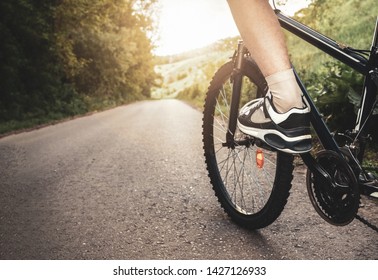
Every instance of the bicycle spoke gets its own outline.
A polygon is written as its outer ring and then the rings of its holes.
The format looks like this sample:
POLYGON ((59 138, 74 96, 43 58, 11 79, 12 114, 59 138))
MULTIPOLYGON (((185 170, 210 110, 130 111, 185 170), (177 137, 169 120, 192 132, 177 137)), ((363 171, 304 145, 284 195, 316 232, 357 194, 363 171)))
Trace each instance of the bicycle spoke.
MULTIPOLYGON (((215 194, 225 211, 234 219, 246 226, 259 228, 267 225, 274 221, 282 211, 289 193, 291 177, 284 176, 282 188, 275 190, 274 186, 277 175, 277 169, 276 162, 277 152, 272 152, 256 146, 254 138, 244 134, 238 128, 229 135, 230 104, 233 86, 228 76, 214 78, 206 98, 204 117, 204 146, 207 166, 215 194), (264 161, 262 165, 257 165, 256 158, 258 149, 263 151, 264 161), (273 190, 283 195, 277 195, 271 200, 273 190), (265 209, 270 200, 269 209, 265 209)), ((241 107, 246 102, 256 97, 259 90, 249 77, 243 77, 241 92, 241 107)), ((285 159, 286 166, 280 168, 280 175, 291 172, 291 159, 285 159)), ((230 74, 232 69, 229 63, 221 72, 226 71, 230 74)))

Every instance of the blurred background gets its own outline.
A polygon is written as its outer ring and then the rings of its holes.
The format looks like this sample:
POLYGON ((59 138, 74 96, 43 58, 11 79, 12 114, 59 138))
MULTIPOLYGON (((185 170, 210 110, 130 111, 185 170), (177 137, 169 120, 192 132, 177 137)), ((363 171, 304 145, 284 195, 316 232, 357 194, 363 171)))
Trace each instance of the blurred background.
MULTIPOLYGON (((106 109, 145 99, 178 98, 189 102, 198 107, 202 107, 204 96, 210 80, 217 68, 231 57, 239 36, 226 1, 212 0, 91 0, 1 0, 0 8, 0 134, 106 109)), ((360 96, 362 77, 347 67, 331 59, 314 48, 291 35, 286 34, 292 61, 331 128, 343 128, 351 121, 344 116, 354 118, 360 96)), ((378 9, 375 0, 336 0, 332 1, 318 0, 289 1, 275 1, 283 12, 336 40, 360 49, 369 49, 378 9)))

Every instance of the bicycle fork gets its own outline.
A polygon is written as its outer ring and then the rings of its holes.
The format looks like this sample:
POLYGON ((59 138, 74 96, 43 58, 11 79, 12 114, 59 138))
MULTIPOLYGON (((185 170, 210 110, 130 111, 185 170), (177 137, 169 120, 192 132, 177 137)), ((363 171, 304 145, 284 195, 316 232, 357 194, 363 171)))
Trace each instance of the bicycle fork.
POLYGON ((226 143, 229 145, 234 143, 234 137, 237 125, 237 120, 240 100, 243 77, 241 69, 242 69, 244 54, 246 53, 246 49, 242 41, 239 41, 237 49, 234 55, 234 67, 233 72, 231 77, 232 85, 232 91, 229 117, 228 130, 226 136, 226 143))

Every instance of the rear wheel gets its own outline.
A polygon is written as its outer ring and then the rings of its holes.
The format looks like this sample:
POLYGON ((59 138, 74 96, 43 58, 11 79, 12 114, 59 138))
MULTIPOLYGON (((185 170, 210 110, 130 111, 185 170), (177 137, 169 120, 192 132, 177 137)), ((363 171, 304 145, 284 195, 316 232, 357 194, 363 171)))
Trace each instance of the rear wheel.
MULTIPOLYGON (((282 152, 278 152, 263 144, 259 140, 244 134, 237 129, 234 134, 233 141, 226 141, 226 135, 228 127, 232 89, 232 82, 233 63, 229 62, 221 67, 214 76, 207 93, 204 110, 203 125, 203 138, 205 157, 208 173, 216 196, 227 214, 239 225, 252 229, 264 228, 274 222, 282 212, 287 202, 291 186, 293 167, 293 156, 282 152)), ((265 80, 255 64, 249 60, 245 60, 242 70, 242 87, 239 108, 247 102, 261 96, 265 80)))

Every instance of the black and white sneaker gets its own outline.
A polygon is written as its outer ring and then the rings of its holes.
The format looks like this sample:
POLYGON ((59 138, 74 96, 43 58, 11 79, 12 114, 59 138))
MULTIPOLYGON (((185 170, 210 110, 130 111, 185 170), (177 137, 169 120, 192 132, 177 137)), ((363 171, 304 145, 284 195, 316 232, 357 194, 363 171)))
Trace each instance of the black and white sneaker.
POLYGON ((238 128, 244 133, 262 140, 270 146, 280 151, 295 154, 308 152, 312 149, 310 126, 310 108, 306 102, 304 108, 293 108, 285 113, 278 113, 275 108, 272 101, 272 96, 270 92, 268 92, 265 97, 256 99, 249 102, 241 108, 238 120, 238 128))

